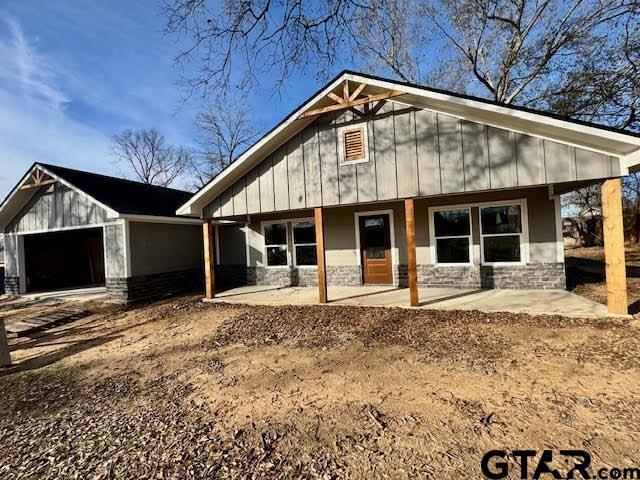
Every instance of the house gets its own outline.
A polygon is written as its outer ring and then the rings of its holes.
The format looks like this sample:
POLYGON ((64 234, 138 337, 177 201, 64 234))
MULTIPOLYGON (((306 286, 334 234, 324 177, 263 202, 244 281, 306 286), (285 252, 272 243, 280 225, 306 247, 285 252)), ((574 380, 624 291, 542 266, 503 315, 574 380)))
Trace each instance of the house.
POLYGON ((418 285, 490 288, 565 288, 565 274, 560 194, 597 182, 603 185, 610 311, 626 314, 626 293, 619 177, 640 164, 640 137, 621 131, 476 98, 346 71, 311 97, 177 210, 179 214, 198 216, 203 220, 207 296, 213 297, 216 279, 233 277, 249 284, 284 285, 318 285, 319 302, 327 302, 327 285, 385 284, 409 287, 407 302, 418 305, 418 285))
POLYGON ((3 236, 4 235, 0 234, 0 295, 5 293, 4 292, 4 272, 5 268, 4 259, 4 243, 3 236))
POLYGON ((16 294, 91 287, 104 287, 110 296, 126 302, 182 290, 202 282, 202 251, 200 221, 175 214, 176 209, 190 197, 192 193, 36 162, 0 205, 0 232, 4 232, 6 267, 4 283, 7 293, 16 294))

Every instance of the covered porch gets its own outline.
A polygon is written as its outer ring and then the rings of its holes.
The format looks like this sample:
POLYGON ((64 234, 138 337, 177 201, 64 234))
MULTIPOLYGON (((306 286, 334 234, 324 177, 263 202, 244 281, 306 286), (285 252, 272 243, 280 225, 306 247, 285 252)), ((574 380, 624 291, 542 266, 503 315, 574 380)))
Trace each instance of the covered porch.
POLYGON ((603 192, 608 307, 566 291, 559 197, 550 195, 544 187, 519 191, 520 199, 512 199, 509 193, 474 195, 471 199, 481 203, 460 203, 468 197, 447 197, 365 205, 316 209, 278 215, 254 216, 247 222, 231 222, 233 236, 221 235, 224 224, 214 224, 210 219, 204 222, 206 298, 233 302, 288 304, 315 303, 467 310, 521 312, 575 316, 627 315, 626 288, 619 179, 604 181, 603 192), (437 213, 451 211, 465 217, 465 248, 453 250, 456 255, 462 253, 464 264, 438 263, 441 253, 449 255, 449 249, 442 250, 438 238, 437 213), (512 250, 518 261, 489 261, 487 248, 492 237, 482 230, 491 227, 488 220, 503 220, 501 227, 515 225, 513 236, 517 244, 512 250), (364 240, 366 223, 361 220, 383 216, 387 232, 378 236, 385 253, 370 261, 367 248, 373 242, 364 240), (244 280, 231 285, 223 281, 216 290, 215 272, 230 268, 238 271, 244 280), (237 249, 233 256, 245 264, 238 266, 221 264, 220 254, 227 255, 237 249), (279 226, 281 239, 277 242, 265 234, 274 226, 279 226), (301 226, 306 234, 302 243, 299 235, 301 226), (272 249, 281 255, 270 256, 272 249))
MULTIPOLYGON (((448 288, 428 288, 418 288, 419 304, 412 308, 446 310, 476 310, 486 312, 503 312, 569 316, 574 317, 600 317, 609 315, 606 306, 562 289, 547 290, 448 288)), ((253 285, 234 288, 217 292, 215 297, 205 301, 250 304, 297 305, 318 303, 317 287, 284 287, 260 285, 253 285)), ((411 308, 407 300, 410 289, 391 286, 327 286, 327 304, 332 305, 343 305, 411 308)))

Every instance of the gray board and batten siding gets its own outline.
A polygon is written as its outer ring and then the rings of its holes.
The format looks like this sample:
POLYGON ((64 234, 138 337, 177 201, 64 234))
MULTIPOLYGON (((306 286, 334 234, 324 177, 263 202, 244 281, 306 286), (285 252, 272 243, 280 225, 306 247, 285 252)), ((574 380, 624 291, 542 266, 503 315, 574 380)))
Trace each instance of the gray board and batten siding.
POLYGON ((43 187, 37 192, 6 228, 6 232, 12 233, 49 230, 59 228, 99 224, 107 222, 107 213, 105 209, 98 205, 87 196, 58 182, 51 185, 43 187))
POLYGON ((410 107, 394 102, 384 102, 373 108, 360 108, 361 116, 351 111, 323 115, 271 154, 204 208, 204 217, 213 218, 407 198, 549 184, 612 177, 620 175, 619 159, 604 154, 525 134, 472 122, 429 110, 410 107), (339 165, 338 130, 341 126, 366 124, 369 156, 369 162, 339 165))

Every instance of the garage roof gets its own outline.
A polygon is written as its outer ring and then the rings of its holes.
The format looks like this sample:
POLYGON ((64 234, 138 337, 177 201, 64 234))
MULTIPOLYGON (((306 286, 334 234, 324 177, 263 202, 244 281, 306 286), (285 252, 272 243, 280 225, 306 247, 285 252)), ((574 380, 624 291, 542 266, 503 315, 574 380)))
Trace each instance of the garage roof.
POLYGON ((117 218, 134 217, 143 221, 155 221, 173 223, 193 222, 194 219, 175 214, 176 209, 187 201, 192 196, 191 192, 146 184, 139 182, 103 175, 37 162, 32 165, 25 175, 17 184, 0 205, 0 232, 19 212, 39 189, 35 188, 24 188, 25 183, 40 171, 71 188, 83 193, 108 211, 109 218, 117 218))
POLYGON ((120 214, 137 215, 168 216, 176 216, 176 209, 192 196, 191 192, 174 189, 113 177, 48 164, 38 163, 33 166, 40 166, 97 200, 120 214))

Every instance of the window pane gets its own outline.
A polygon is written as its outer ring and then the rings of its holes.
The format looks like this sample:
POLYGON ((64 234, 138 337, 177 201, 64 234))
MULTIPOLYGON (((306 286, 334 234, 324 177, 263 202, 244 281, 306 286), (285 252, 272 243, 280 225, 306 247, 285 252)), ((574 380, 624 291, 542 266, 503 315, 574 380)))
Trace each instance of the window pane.
POLYGON ((436 241, 437 247, 437 261, 440 263, 469 263, 469 238, 450 238, 448 239, 439 239, 436 241))
POLYGON ((370 260, 375 259, 385 259, 386 257, 386 251, 385 247, 373 246, 375 247, 366 247, 365 252, 366 258, 370 260))
POLYGON ((287 243, 286 236, 286 223, 279 223, 277 224, 271 224, 265 225, 265 245, 272 245, 285 244, 287 243))
POLYGON ((520 262, 520 240, 518 235, 510 236, 486 237, 484 239, 484 262, 520 262))
POLYGON ((470 235, 469 209, 459 209, 457 210, 436 211, 434 214, 435 237, 470 235))
POLYGON ((310 245, 306 246, 296 246, 296 265, 317 265, 316 249, 316 245, 310 245))
POLYGON ((502 206, 481 208, 482 234, 513 233, 521 233, 521 213, 519 205, 512 205, 508 206, 502 206))
POLYGON ((305 243, 316 243, 315 231, 315 227, 314 222, 301 222, 299 223, 293 223, 293 229, 294 243, 298 244, 305 243))
POLYGON ((361 241, 365 248, 376 247, 380 247, 385 248, 387 245, 387 241, 385 221, 385 217, 379 216, 381 217, 366 217, 361 220, 361 241))
POLYGON ((281 245, 283 246, 267 247, 267 266, 285 266, 288 264, 287 259, 287 249, 285 245, 281 245))

